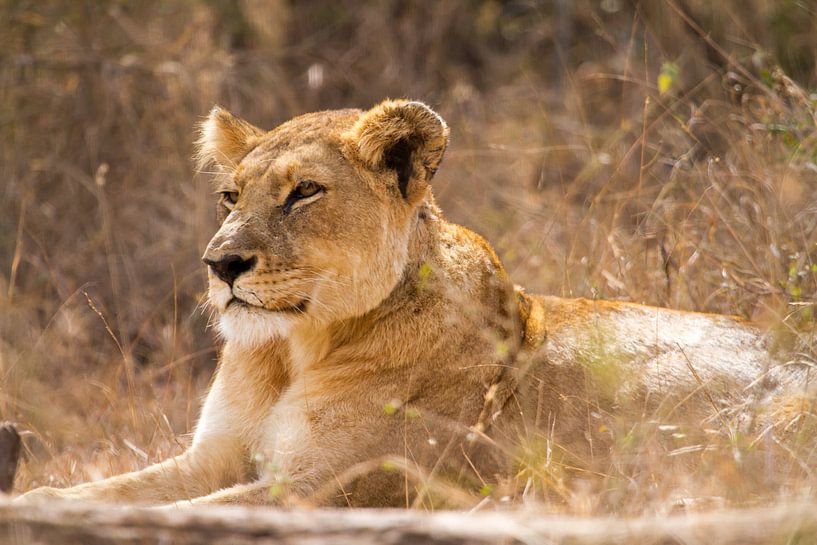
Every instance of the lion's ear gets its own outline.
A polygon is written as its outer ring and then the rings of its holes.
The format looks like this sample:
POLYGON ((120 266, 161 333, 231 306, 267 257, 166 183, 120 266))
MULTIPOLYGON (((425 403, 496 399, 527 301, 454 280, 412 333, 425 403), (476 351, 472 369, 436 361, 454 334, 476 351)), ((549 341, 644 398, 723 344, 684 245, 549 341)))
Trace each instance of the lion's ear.
POLYGON ((232 170, 257 143, 258 138, 265 132, 216 105, 210 112, 207 118, 200 124, 199 137, 196 143, 197 149, 196 157, 199 169, 203 169, 209 165, 214 164, 228 170, 232 170))
POLYGON ((444 120, 428 106, 420 102, 401 100, 388 100, 363 113, 346 137, 364 166, 376 171, 387 170, 395 171, 398 188, 404 198, 412 200, 424 194, 424 189, 433 176, 442 160, 447 145, 449 130, 444 120))

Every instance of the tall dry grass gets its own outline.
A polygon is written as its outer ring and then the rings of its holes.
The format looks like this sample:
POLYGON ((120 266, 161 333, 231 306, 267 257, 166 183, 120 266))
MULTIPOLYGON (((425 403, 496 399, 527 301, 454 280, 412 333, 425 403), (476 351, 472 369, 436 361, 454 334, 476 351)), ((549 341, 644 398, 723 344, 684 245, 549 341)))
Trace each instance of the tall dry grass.
MULTIPOLYGON (((490 1, 330 3, 275 0, 135 2, 0 2, 0 366, 0 417, 20 422, 26 431, 26 458, 17 481, 18 490, 42 484, 65 486, 143 466, 184 448, 218 350, 200 307, 206 274, 198 259, 215 226, 210 190, 189 162, 194 123, 216 102, 266 128, 312 109, 370 105, 387 96, 413 96, 434 105, 452 126, 452 145, 435 183, 436 195, 450 219, 482 233, 494 244, 516 282, 536 292, 642 302, 676 308, 744 315, 770 330, 779 349, 806 366, 814 361, 814 305, 817 274, 817 138, 814 52, 817 47, 817 16, 809 3, 765 0, 713 3, 700 0, 535 2, 490 1)), ((636 422, 614 449, 618 466, 568 480, 564 468, 543 468, 539 446, 519 466, 549 492, 540 499, 572 512, 637 512, 665 509, 691 498, 741 505, 810 491, 813 455, 810 405, 794 423, 800 438, 776 454, 783 472, 770 470, 766 436, 735 442, 694 422, 636 422), (668 450, 649 438, 676 433, 677 448, 668 450)), ((488 502, 500 502, 488 487, 488 502)))

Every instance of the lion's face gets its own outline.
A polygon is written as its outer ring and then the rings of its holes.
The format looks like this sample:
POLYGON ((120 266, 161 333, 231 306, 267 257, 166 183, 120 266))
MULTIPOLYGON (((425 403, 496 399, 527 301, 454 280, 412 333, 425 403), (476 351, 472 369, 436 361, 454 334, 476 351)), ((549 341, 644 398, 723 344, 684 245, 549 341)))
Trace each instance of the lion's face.
POLYGON ((218 211, 221 227, 209 243, 203 259, 209 266, 209 300, 220 316, 219 329, 227 340, 255 346, 277 335, 284 335, 297 323, 327 323, 360 315, 377 306, 394 289, 406 266, 410 233, 417 223, 417 209, 427 196, 428 182, 442 157, 448 130, 440 117, 419 102, 386 102, 365 113, 349 109, 300 116, 266 133, 216 108, 203 126, 200 151, 204 163, 214 163, 220 173, 217 177, 218 211))

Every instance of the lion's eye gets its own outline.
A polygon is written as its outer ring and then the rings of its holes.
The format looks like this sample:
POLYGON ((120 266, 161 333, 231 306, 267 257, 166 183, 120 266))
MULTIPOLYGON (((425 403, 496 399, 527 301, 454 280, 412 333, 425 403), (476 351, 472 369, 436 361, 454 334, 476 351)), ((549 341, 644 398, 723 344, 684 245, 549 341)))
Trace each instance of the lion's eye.
POLYGON ((318 184, 312 181, 304 181, 299 183, 294 192, 298 198, 307 198, 312 196, 322 189, 318 184))
POLYGON ((308 204, 319 197, 316 196, 323 191, 323 188, 315 182, 310 180, 306 180, 299 183, 288 195, 282 207, 285 214, 287 214, 300 205, 299 201, 304 201, 302 204, 308 204), (310 201, 305 201, 307 198, 310 201))
POLYGON ((222 191, 221 194, 223 201, 228 208, 230 208, 235 205, 238 199, 239 193, 236 191, 222 191))

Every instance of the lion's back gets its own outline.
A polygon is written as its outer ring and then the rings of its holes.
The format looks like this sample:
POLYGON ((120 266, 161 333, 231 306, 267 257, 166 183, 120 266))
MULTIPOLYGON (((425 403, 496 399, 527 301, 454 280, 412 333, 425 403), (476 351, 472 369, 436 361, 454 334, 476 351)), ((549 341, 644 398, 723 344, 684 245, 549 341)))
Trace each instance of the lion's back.
MULTIPOLYGON (((577 368, 580 376, 606 377, 621 394, 637 394, 672 395, 697 389, 712 392, 714 397, 733 400, 747 395, 751 391, 755 399, 774 394, 801 380, 800 371, 782 367, 780 362, 770 351, 769 334, 737 317, 681 311, 630 303, 538 296, 527 296, 531 310, 527 321, 528 337, 540 339, 539 348, 529 347, 539 353, 548 366, 577 368)), ((576 385, 561 385, 566 389, 576 385)))

